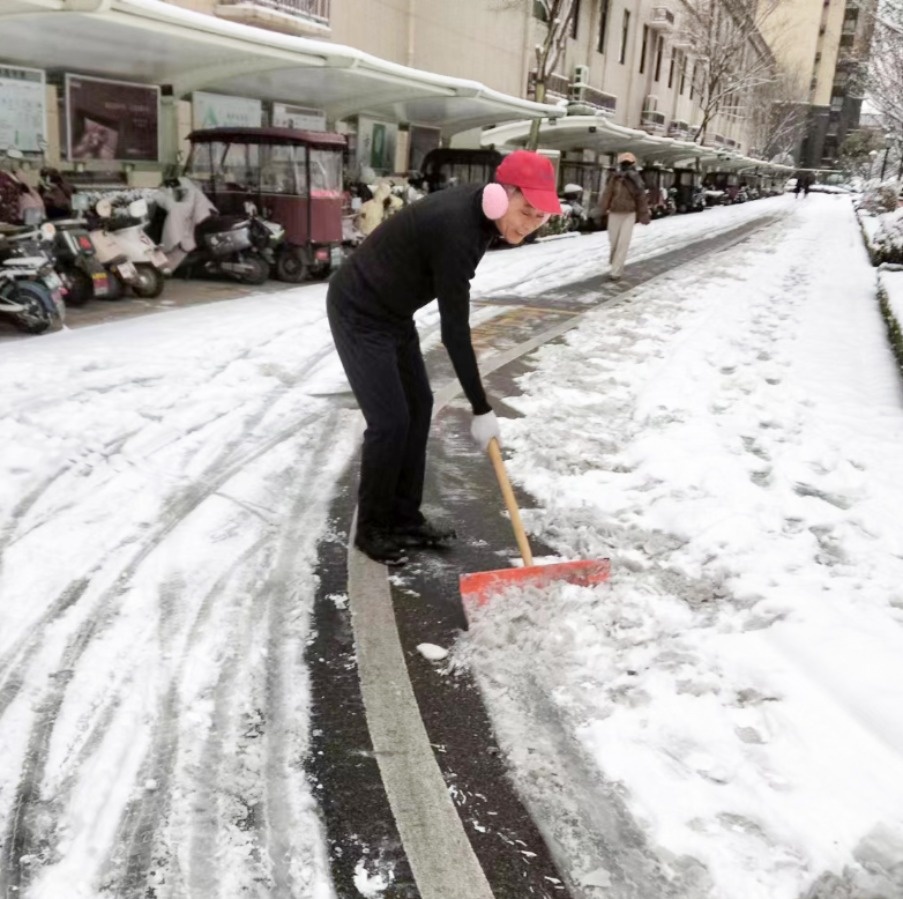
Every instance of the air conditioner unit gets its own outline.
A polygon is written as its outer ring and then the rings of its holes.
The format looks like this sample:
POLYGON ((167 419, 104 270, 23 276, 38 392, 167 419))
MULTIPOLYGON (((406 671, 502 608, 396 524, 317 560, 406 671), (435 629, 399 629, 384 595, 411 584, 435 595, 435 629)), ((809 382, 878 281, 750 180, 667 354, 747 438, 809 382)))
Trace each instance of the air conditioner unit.
POLYGON ((569 86, 568 94, 568 98, 571 102, 580 103, 584 102, 586 91, 589 86, 589 66, 583 65, 574 65, 573 78, 569 86))
POLYGON ((574 65, 572 84, 584 86, 589 84, 590 74, 590 69, 588 65, 574 65))

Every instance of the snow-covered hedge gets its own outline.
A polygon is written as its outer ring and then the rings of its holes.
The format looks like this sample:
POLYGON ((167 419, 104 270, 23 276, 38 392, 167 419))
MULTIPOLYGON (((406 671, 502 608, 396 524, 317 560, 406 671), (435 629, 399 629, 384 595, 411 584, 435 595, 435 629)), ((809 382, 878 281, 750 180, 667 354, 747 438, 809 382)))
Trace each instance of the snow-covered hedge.
POLYGON ((878 274, 878 291, 880 306, 887 328, 890 343, 899 365, 903 370, 903 265, 882 265, 878 274))
POLYGON ((866 188, 861 194, 856 208, 873 215, 878 215, 895 211, 898 207, 900 186, 895 182, 886 182, 878 184, 873 184, 866 188))
POLYGON ((879 265, 885 263, 903 264, 903 208, 878 216, 878 227, 871 236, 871 253, 873 264, 879 265))
POLYGON ((886 263, 903 264, 903 206, 901 206, 901 184, 895 181, 881 183, 873 182, 865 186, 854 202, 854 207, 872 263, 877 266, 886 263))

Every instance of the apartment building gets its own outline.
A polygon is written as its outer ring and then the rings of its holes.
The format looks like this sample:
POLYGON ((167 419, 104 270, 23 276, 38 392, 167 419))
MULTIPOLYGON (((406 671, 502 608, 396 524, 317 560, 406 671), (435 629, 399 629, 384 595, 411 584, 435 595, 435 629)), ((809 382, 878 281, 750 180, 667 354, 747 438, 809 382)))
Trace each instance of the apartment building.
POLYGON ((782 0, 773 14, 767 18, 763 30, 778 58, 787 69, 798 73, 808 93, 804 106, 806 126, 800 139, 796 157, 801 167, 832 168, 836 164, 840 148, 847 133, 859 124, 877 0, 782 0))
MULTIPOLYGON (((542 21, 541 5, 529 0, 470 0, 465 4, 451 4, 440 0, 197 0, 177 0, 185 5, 249 24, 326 38, 398 63, 451 76, 474 79, 506 94, 534 99, 536 76, 535 47, 546 39, 547 25, 542 21)), ((692 138, 701 121, 701 84, 704 51, 692 42, 683 0, 576 0, 576 10, 559 59, 546 84, 546 101, 569 101, 581 111, 599 114, 620 125, 672 137, 692 138)), ((706 143, 736 151, 750 148, 742 108, 725 106, 706 126, 706 143)), ((754 29, 750 36, 750 53, 767 56, 771 52, 754 29)))

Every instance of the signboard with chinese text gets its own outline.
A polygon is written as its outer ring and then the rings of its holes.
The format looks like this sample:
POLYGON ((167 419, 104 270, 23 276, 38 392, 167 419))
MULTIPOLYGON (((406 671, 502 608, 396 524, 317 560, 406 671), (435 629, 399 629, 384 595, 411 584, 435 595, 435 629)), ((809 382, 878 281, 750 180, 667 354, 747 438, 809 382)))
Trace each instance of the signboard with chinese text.
POLYGON ((193 128, 200 129, 229 126, 234 127, 261 127, 263 116, 263 106, 260 100, 196 91, 192 95, 192 112, 193 128))
POLYGON ((0 148, 13 147, 25 153, 38 153, 45 138, 45 104, 46 92, 44 71, 32 69, 0 65, 0 148))

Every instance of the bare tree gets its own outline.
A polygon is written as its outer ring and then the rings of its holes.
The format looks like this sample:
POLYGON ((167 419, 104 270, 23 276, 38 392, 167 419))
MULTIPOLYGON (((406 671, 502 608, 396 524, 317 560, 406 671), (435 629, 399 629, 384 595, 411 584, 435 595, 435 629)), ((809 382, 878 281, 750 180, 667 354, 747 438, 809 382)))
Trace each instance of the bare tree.
POLYGON ((748 122, 751 147, 756 149, 755 155, 768 160, 784 160, 795 155, 795 151, 803 137, 807 126, 807 91, 804 77, 798 72, 777 71, 773 80, 755 86, 750 90, 751 106, 748 122))
MULTIPOLYGON (((545 33, 543 41, 535 46, 535 100, 540 103, 545 101, 547 83, 564 51, 568 37, 571 35, 579 0, 536 0, 534 7, 539 9, 545 33)), ((533 119, 527 145, 528 149, 536 150, 539 142, 540 119, 533 119)))
POLYGON ((761 28, 777 7, 780 0, 685 0, 681 36, 689 46, 689 55, 696 57, 692 71, 691 90, 699 99, 702 117, 694 140, 702 143, 713 120, 721 113, 741 114, 751 103, 753 92, 776 80, 774 56, 762 36, 761 28))
POLYGON ((839 151, 839 165, 842 169, 850 174, 865 178, 870 177, 875 166, 875 158, 887 150, 882 133, 871 129, 856 129, 847 134, 839 151))
POLYGON ((869 98, 880 114, 886 130, 903 138, 903 0, 884 0, 875 18, 871 47, 870 71, 868 80, 869 98))

